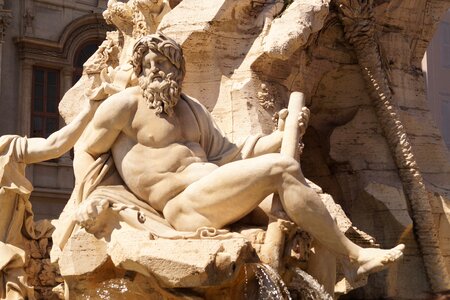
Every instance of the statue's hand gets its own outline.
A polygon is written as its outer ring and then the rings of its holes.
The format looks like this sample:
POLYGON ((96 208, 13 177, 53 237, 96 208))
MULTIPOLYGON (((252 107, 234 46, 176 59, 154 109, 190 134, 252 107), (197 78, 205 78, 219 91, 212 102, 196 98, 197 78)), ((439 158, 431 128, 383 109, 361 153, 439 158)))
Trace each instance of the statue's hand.
POLYGON ((75 220, 80 226, 84 228, 88 231, 88 230, 96 225, 96 221, 98 217, 105 211, 109 208, 110 204, 108 200, 104 199, 98 200, 97 199, 91 200, 87 199, 80 205, 75 213, 75 220))
POLYGON ((288 113, 288 109, 284 108, 286 109, 281 109, 277 114, 276 112, 275 116, 278 120, 277 129, 278 131, 283 132, 285 127, 285 122, 289 112, 288 113))
POLYGON ((301 138, 305 133, 308 126, 309 121, 310 117, 310 111, 305 105, 303 108, 302 106, 302 110, 299 114, 298 119, 299 132, 301 138))
POLYGON ((93 118, 93 117, 96 111, 102 102, 103 101, 93 100, 89 99, 85 94, 85 102, 83 105, 83 107, 79 115, 82 116, 89 118, 86 120, 89 121, 93 118))
MULTIPOLYGON (((306 107, 302 107, 302 109, 298 116, 298 120, 299 132, 300 136, 304 135, 309 122, 310 116, 310 112, 308 108, 306 107)), ((283 132, 285 127, 285 122, 288 115, 288 109, 282 109, 275 115, 278 119, 278 125, 277 127, 278 131, 283 132)))

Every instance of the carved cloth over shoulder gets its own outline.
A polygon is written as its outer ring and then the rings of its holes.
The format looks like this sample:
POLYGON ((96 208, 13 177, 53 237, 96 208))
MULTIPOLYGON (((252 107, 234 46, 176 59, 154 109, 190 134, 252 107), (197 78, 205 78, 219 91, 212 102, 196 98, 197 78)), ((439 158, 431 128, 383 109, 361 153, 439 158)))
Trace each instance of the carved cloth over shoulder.
POLYGON ((181 98, 188 104, 196 118, 197 124, 201 133, 200 144, 207 155, 208 161, 217 165, 220 166, 233 161, 249 158, 253 156, 253 150, 257 142, 262 135, 260 134, 250 136, 242 142, 235 143, 231 143, 214 121, 211 115, 204 106, 194 99, 184 94, 181 94, 181 98))
POLYGON ((29 195, 33 189, 31 184, 25 176, 25 169, 26 165, 23 161, 23 155, 26 150, 27 142, 27 138, 13 135, 8 135, 0 137, 0 183, 2 188, 13 190, 16 194, 29 195))

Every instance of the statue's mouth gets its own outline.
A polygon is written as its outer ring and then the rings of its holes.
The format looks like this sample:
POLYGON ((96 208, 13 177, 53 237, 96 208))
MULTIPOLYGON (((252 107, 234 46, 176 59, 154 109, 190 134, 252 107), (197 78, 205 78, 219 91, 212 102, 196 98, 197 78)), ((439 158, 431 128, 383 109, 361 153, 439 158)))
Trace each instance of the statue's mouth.
POLYGON ((163 79, 164 81, 165 76, 164 72, 161 71, 157 71, 159 72, 151 73, 150 78, 151 82, 152 81, 158 80, 160 83, 163 79))

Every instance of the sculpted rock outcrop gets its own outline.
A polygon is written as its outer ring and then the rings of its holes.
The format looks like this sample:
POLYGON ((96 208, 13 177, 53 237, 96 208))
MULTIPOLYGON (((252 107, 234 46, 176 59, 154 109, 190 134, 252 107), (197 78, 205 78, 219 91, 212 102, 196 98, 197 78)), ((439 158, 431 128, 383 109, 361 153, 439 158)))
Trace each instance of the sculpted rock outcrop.
MULTIPOLYGON (((81 179, 74 197, 62 216, 54 238, 63 251, 60 265, 70 257, 64 253, 66 242, 71 245, 73 239, 69 236, 78 234, 80 226, 98 238, 104 238, 107 242, 106 251, 114 265, 143 275, 154 276, 160 281, 165 281, 139 254, 146 255, 144 250, 138 250, 138 254, 128 253, 127 259, 120 259, 127 244, 126 235, 120 234, 129 227, 144 231, 150 239, 203 239, 207 238, 220 239, 233 234, 218 230, 235 222, 251 212, 271 193, 278 193, 284 210, 289 218, 298 226, 308 232, 326 249, 349 258, 353 265, 350 277, 358 278, 368 273, 382 269, 402 256, 403 244, 389 250, 362 248, 351 241, 342 233, 318 195, 309 185, 303 176, 298 162, 293 158, 276 152, 281 146, 286 126, 300 127, 300 135, 304 134, 310 112, 304 107, 297 115, 293 110, 286 121, 287 111, 280 112, 279 128, 269 135, 248 137, 241 145, 232 143, 222 134, 203 105, 181 92, 185 64, 181 48, 176 42, 160 32, 140 38, 134 47, 132 62, 139 86, 128 88, 106 99, 101 105, 79 144, 77 155, 83 155, 84 160, 77 177, 81 179)), ((221 244, 228 256, 235 252, 223 243, 221 244)), ((191 287, 202 282, 190 281, 191 287)), ((228 269, 231 259, 224 266, 228 269)), ((76 274, 65 274, 70 277, 76 274)))

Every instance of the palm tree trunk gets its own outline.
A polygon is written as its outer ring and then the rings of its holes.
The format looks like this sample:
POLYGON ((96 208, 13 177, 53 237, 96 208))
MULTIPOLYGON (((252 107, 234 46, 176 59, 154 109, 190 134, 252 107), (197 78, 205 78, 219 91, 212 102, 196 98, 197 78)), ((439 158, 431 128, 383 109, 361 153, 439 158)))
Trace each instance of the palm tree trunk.
POLYGON ((387 78, 387 74, 381 63, 381 56, 375 34, 375 27, 373 15, 373 0, 336 0, 339 10, 339 16, 343 25, 346 39, 354 48, 364 78, 369 89, 370 93, 377 116, 397 166, 409 206, 413 225, 414 233, 422 255, 428 281, 433 292, 437 292, 450 289, 450 278, 439 246, 438 233, 435 227, 430 203, 421 173, 418 167, 405 129, 400 120, 396 107, 392 104, 393 99, 387 78))

